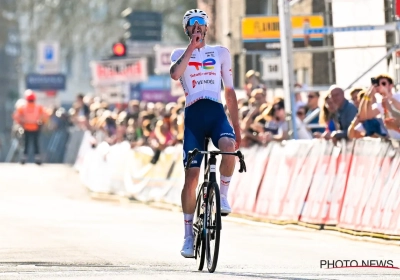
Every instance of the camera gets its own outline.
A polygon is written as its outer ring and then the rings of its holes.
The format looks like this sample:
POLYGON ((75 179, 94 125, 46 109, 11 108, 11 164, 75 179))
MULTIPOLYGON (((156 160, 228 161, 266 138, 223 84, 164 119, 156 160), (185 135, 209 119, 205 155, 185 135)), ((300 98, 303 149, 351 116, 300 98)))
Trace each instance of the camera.
POLYGON ((377 87, 378 83, 378 80, 376 78, 372 77, 371 79, 371 83, 372 85, 376 85, 377 87))

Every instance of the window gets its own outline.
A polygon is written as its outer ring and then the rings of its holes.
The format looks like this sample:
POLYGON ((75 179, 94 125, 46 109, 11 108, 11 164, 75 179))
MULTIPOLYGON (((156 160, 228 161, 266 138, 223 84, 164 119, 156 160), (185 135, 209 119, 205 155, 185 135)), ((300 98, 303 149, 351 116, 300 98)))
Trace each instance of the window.
POLYGON ((309 69, 307 68, 303 68, 303 82, 301 83, 308 85, 310 84, 309 69))
POLYGON ((297 83, 309 85, 310 83, 310 78, 309 69, 307 68, 298 68, 300 69, 296 69, 294 72, 295 79, 297 83))
POLYGON ((265 0, 247 0, 246 3, 246 15, 252 15, 261 14, 265 14, 266 2, 265 0))

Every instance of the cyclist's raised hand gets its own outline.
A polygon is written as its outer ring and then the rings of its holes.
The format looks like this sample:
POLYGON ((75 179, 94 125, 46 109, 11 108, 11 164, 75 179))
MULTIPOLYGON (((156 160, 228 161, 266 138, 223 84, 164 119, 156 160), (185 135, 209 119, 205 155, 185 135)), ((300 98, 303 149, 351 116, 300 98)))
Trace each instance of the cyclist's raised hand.
POLYGON ((202 35, 201 33, 194 33, 193 35, 192 33, 190 45, 195 48, 200 48, 203 42, 202 35))

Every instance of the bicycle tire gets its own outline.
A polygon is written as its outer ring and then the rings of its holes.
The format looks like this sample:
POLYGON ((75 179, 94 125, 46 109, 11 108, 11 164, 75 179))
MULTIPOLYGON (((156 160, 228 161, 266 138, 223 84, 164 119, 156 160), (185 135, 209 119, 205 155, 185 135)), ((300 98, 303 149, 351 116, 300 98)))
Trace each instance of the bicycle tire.
MULTIPOLYGON (((193 224, 193 227, 197 227, 199 228, 193 229, 198 231, 200 233, 195 236, 195 254, 197 267, 199 271, 202 271, 204 266, 205 256, 205 239, 203 226, 204 222, 203 218, 201 216, 202 213, 204 217, 204 212, 203 214, 201 210, 202 202, 203 204, 202 188, 200 188, 200 189, 197 196, 195 214, 196 220, 193 224), (199 222, 200 219, 203 222, 199 222)), ((204 182, 203 185, 205 184, 204 182)))
POLYGON ((205 211, 205 215, 204 222, 206 226, 206 248, 207 268, 210 273, 214 272, 217 266, 218 259, 219 253, 220 239, 221 221, 220 198, 219 188, 217 182, 213 182, 208 185, 207 192, 207 205, 205 211), (215 206, 215 216, 213 221, 212 219, 210 224, 210 217, 212 218, 212 210, 210 214, 210 209, 213 209, 213 206, 215 206), (214 249, 211 253, 211 247, 210 243, 213 238, 215 240, 214 249), (215 202, 215 205, 212 203, 215 202))

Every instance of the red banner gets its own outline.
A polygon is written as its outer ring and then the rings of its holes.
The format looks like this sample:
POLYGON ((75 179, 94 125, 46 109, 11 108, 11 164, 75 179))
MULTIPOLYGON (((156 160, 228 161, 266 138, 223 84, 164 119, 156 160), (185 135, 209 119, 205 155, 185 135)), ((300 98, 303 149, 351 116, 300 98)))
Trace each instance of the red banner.
POLYGON ((283 204, 283 209, 281 219, 292 221, 298 221, 310 186, 312 181, 314 171, 319 157, 318 156, 319 147, 312 145, 316 142, 306 141, 303 142, 299 141, 298 153, 296 157, 296 166, 295 170, 291 179, 283 204))
POLYGON ((360 220, 356 222, 357 230, 364 231, 372 231, 373 227, 372 216, 374 213, 378 212, 378 207, 381 195, 385 196, 385 193, 383 191, 388 178, 390 170, 391 158, 387 156, 389 145, 388 143, 380 143, 380 153, 377 157, 375 164, 373 175, 371 181, 371 187, 365 202, 362 206, 362 212, 360 220), (376 168, 376 166, 381 166, 381 168, 376 168))
MULTIPOLYGON (((394 187, 396 180, 399 176, 397 175, 399 170, 400 162, 400 154, 395 153, 395 157, 390 161, 389 165, 389 173, 386 179, 381 175, 383 183, 383 187, 380 194, 379 199, 374 209, 371 223, 372 227, 371 231, 381 233, 385 233, 385 223, 383 223, 384 219, 384 215, 387 208, 389 197, 391 192, 394 187)), ((387 157, 391 157, 390 153, 396 151, 389 150, 387 157)), ((385 165, 385 159, 384 162, 385 165)))
POLYGON ((353 142, 346 143, 346 142, 342 140, 341 147, 335 147, 333 151, 333 157, 337 156, 336 168, 334 169, 330 167, 330 171, 333 172, 335 169, 335 175, 333 181, 333 186, 327 200, 327 208, 328 213, 326 218, 324 224, 332 225, 336 225, 339 223, 339 219, 341 212, 345 193, 349 170, 351 165, 352 158, 353 142))
POLYGON ((248 168, 247 173, 238 173, 238 167, 237 165, 236 171, 234 176, 242 179, 237 181, 236 188, 229 192, 231 205, 233 212, 241 214, 251 215, 254 211, 258 190, 262 180, 269 157, 269 155, 272 145, 267 146, 269 147, 263 147, 255 146, 251 148, 249 152, 245 154, 245 162, 251 162, 251 168, 248 168))
POLYGON ((275 198, 275 191, 278 187, 278 183, 281 179, 286 180, 284 178, 288 179, 290 173, 280 173, 283 169, 287 170, 284 150, 284 146, 279 143, 271 143, 271 150, 269 158, 269 163, 264 174, 264 175, 256 202, 256 206, 253 215, 257 217, 261 217, 265 218, 269 217, 270 209, 275 198))
POLYGON ((333 143, 326 141, 320 141, 315 143, 315 150, 313 147, 313 152, 320 152, 315 156, 318 156, 318 161, 313 173, 311 185, 305 203, 303 211, 301 214, 300 221, 308 223, 319 224, 323 224, 324 218, 326 217, 328 193, 330 193, 332 188, 336 165, 337 157, 332 157, 333 143))

